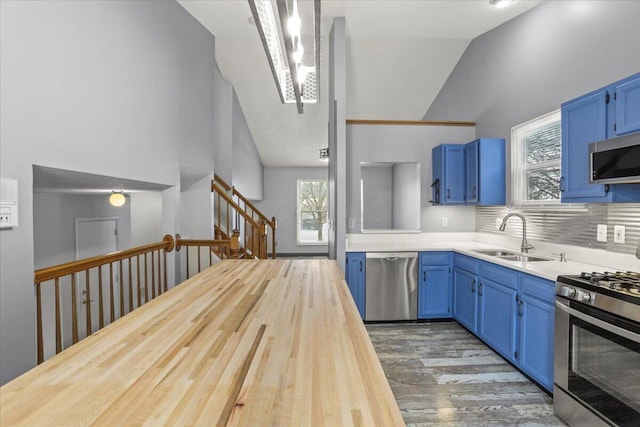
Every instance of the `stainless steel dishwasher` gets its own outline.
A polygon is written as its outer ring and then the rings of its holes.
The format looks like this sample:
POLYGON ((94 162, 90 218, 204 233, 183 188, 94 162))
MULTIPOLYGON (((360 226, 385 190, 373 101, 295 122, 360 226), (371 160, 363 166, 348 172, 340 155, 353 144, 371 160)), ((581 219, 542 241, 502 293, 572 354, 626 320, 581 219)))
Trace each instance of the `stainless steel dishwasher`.
POLYGON ((366 259, 365 321, 417 320, 417 260, 418 256, 417 252, 401 252, 391 253, 367 252, 366 259))

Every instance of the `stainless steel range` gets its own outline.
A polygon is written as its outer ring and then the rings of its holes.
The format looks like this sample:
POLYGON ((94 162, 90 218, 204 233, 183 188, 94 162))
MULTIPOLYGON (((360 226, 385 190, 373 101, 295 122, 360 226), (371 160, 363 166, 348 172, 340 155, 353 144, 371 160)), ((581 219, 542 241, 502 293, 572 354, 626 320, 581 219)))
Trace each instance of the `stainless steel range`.
POLYGON ((640 273, 628 272, 585 273, 573 276, 558 276, 556 284, 555 332, 554 343, 554 410, 559 417, 572 426, 636 426, 640 425, 640 273))

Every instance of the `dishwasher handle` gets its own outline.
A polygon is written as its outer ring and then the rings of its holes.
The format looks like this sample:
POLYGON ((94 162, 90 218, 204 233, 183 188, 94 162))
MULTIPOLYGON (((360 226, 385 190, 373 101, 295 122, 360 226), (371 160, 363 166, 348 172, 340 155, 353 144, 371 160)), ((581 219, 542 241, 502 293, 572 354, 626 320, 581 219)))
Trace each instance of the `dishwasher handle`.
POLYGON ((366 258, 371 259, 387 259, 393 261, 400 259, 409 258, 418 258, 418 252, 366 252, 366 258))

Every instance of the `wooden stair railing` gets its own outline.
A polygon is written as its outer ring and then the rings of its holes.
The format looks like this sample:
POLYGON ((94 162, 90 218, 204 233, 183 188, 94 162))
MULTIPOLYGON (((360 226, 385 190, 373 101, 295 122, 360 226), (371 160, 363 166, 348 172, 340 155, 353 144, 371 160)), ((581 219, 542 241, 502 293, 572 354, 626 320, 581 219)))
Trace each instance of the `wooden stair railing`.
POLYGON ((202 256, 201 249, 205 247, 208 254, 208 268, 214 264, 213 253, 221 259, 226 258, 239 259, 239 231, 234 231, 230 239, 205 240, 199 239, 183 239, 178 233, 176 236, 176 251, 180 251, 182 247, 186 247, 186 276, 187 280, 191 276, 190 271, 190 259, 189 248, 196 248, 197 264, 197 273, 202 272, 202 256))
POLYGON ((249 256, 262 259, 268 258, 270 251, 272 258, 276 259, 276 234, 277 222, 275 217, 268 218, 245 197, 216 174, 214 174, 214 178, 211 184, 211 191, 215 193, 216 211, 215 222, 215 238, 221 238, 227 236, 231 229, 239 228, 241 232, 240 251, 249 256), (269 241, 272 246, 269 248, 269 241))
POLYGON ((78 304, 78 289, 84 281, 84 288, 81 292, 85 311, 85 337, 105 326, 105 322, 110 323, 139 307, 167 290, 167 253, 174 249, 174 238, 170 235, 165 235, 161 242, 150 244, 41 269, 34 271, 34 284, 36 289, 37 359, 38 365, 44 361, 43 309, 43 283, 46 291, 47 300, 55 300, 55 307, 51 314, 54 319, 51 323, 55 323, 55 355, 65 348, 63 329, 63 309, 69 304, 61 304, 61 290, 66 294, 70 294, 71 316, 70 322, 71 336, 71 344, 77 343, 80 339, 78 304), (92 288, 97 284, 98 311, 96 319, 92 311, 91 303, 96 296, 92 294, 92 288), (47 283, 53 282, 53 289, 47 283), (105 311, 109 312, 105 320, 105 311))

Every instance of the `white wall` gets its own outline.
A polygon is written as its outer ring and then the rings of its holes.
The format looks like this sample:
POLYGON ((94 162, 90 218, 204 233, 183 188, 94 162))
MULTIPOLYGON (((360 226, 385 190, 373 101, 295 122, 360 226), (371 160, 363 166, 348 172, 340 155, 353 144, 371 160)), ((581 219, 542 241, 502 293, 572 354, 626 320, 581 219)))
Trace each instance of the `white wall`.
POLYGON ((362 203, 364 207, 362 211, 362 223, 364 229, 391 229, 393 220, 393 172, 391 164, 380 165, 360 166, 360 170, 362 182, 362 203))
POLYGON ((474 39, 468 47, 424 117, 425 120, 467 120, 477 122, 477 137, 501 137, 510 140, 510 131, 513 126, 560 108, 559 104, 640 71, 640 26, 637 21, 640 14, 640 1, 604 1, 584 0, 580 1, 548 1, 510 21, 474 39))
POLYGON ((347 210, 347 219, 353 219, 354 226, 346 228, 348 233, 359 233, 361 228, 360 221, 360 162, 417 162, 420 166, 421 200, 421 228, 422 232, 443 231, 475 231, 475 208, 464 206, 453 209, 447 207, 430 205, 432 175, 431 152, 432 148, 443 143, 465 143, 473 140, 475 136, 475 127, 447 126, 364 125, 347 125, 347 184, 346 188, 347 210), (448 218, 449 228, 441 228, 441 219, 444 215, 448 218))
MULTIPOLYGON (((50 193, 33 193, 34 247, 34 268, 38 269, 76 260, 76 251, 75 220, 79 218, 118 217, 118 250, 131 248, 131 206, 130 199, 127 195, 127 202, 122 207, 113 207, 108 201, 108 195, 93 195, 50 193)), ((156 241, 161 240, 159 236, 156 241)))
POLYGON ((393 200, 392 204, 393 218, 393 229, 416 230, 420 228, 419 220, 420 218, 420 205, 419 205, 421 190, 421 182, 419 172, 419 165, 411 163, 396 163, 393 167, 393 200))
POLYGON ((33 282, 34 258, 33 198, 32 164, 174 186, 162 193, 163 234, 179 232, 179 162, 195 165, 205 170, 213 171, 213 77, 215 73, 214 38, 176 2, 105 2, 91 1, 19 2, 1 1, 0 8, 0 169, 2 175, 19 181, 20 227, 0 231, 0 382, 4 383, 35 365, 35 316, 33 282))
POLYGON ((160 241, 163 237, 162 228, 162 192, 136 192, 129 195, 131 215, 131 247, 139 246, 160 241))
POLYGON ((277 222, 276 239, 277 243, 276 248, 277 254, 310 254, 314 253, 327 254, 328 249, 327 244, 321 245, 298 245, 296 232, 297 198, 297 181, 303 179, 328 179, 328 168, 298 167, 264 167, 264 182, 265 192, 263 200, 254 205, 269 217, 276 216, 277 222))
POLYGON ((233 184, 245 197, 251 200, 261 200, 264 194, 263 175, 263 166, 257 149, 254 142, 247 123, 236 94, 234 90, 233 97, 233 184))
POLYGON ((214 127, 215 173, 219 176, 226 182, 231 185, 233 177, 233 126, 228 125, 233 123, 233 86, 225 81, 217 66, 214 73, 214 89, 216 95, 214 108, 215 114, 213 118, 214 127))

